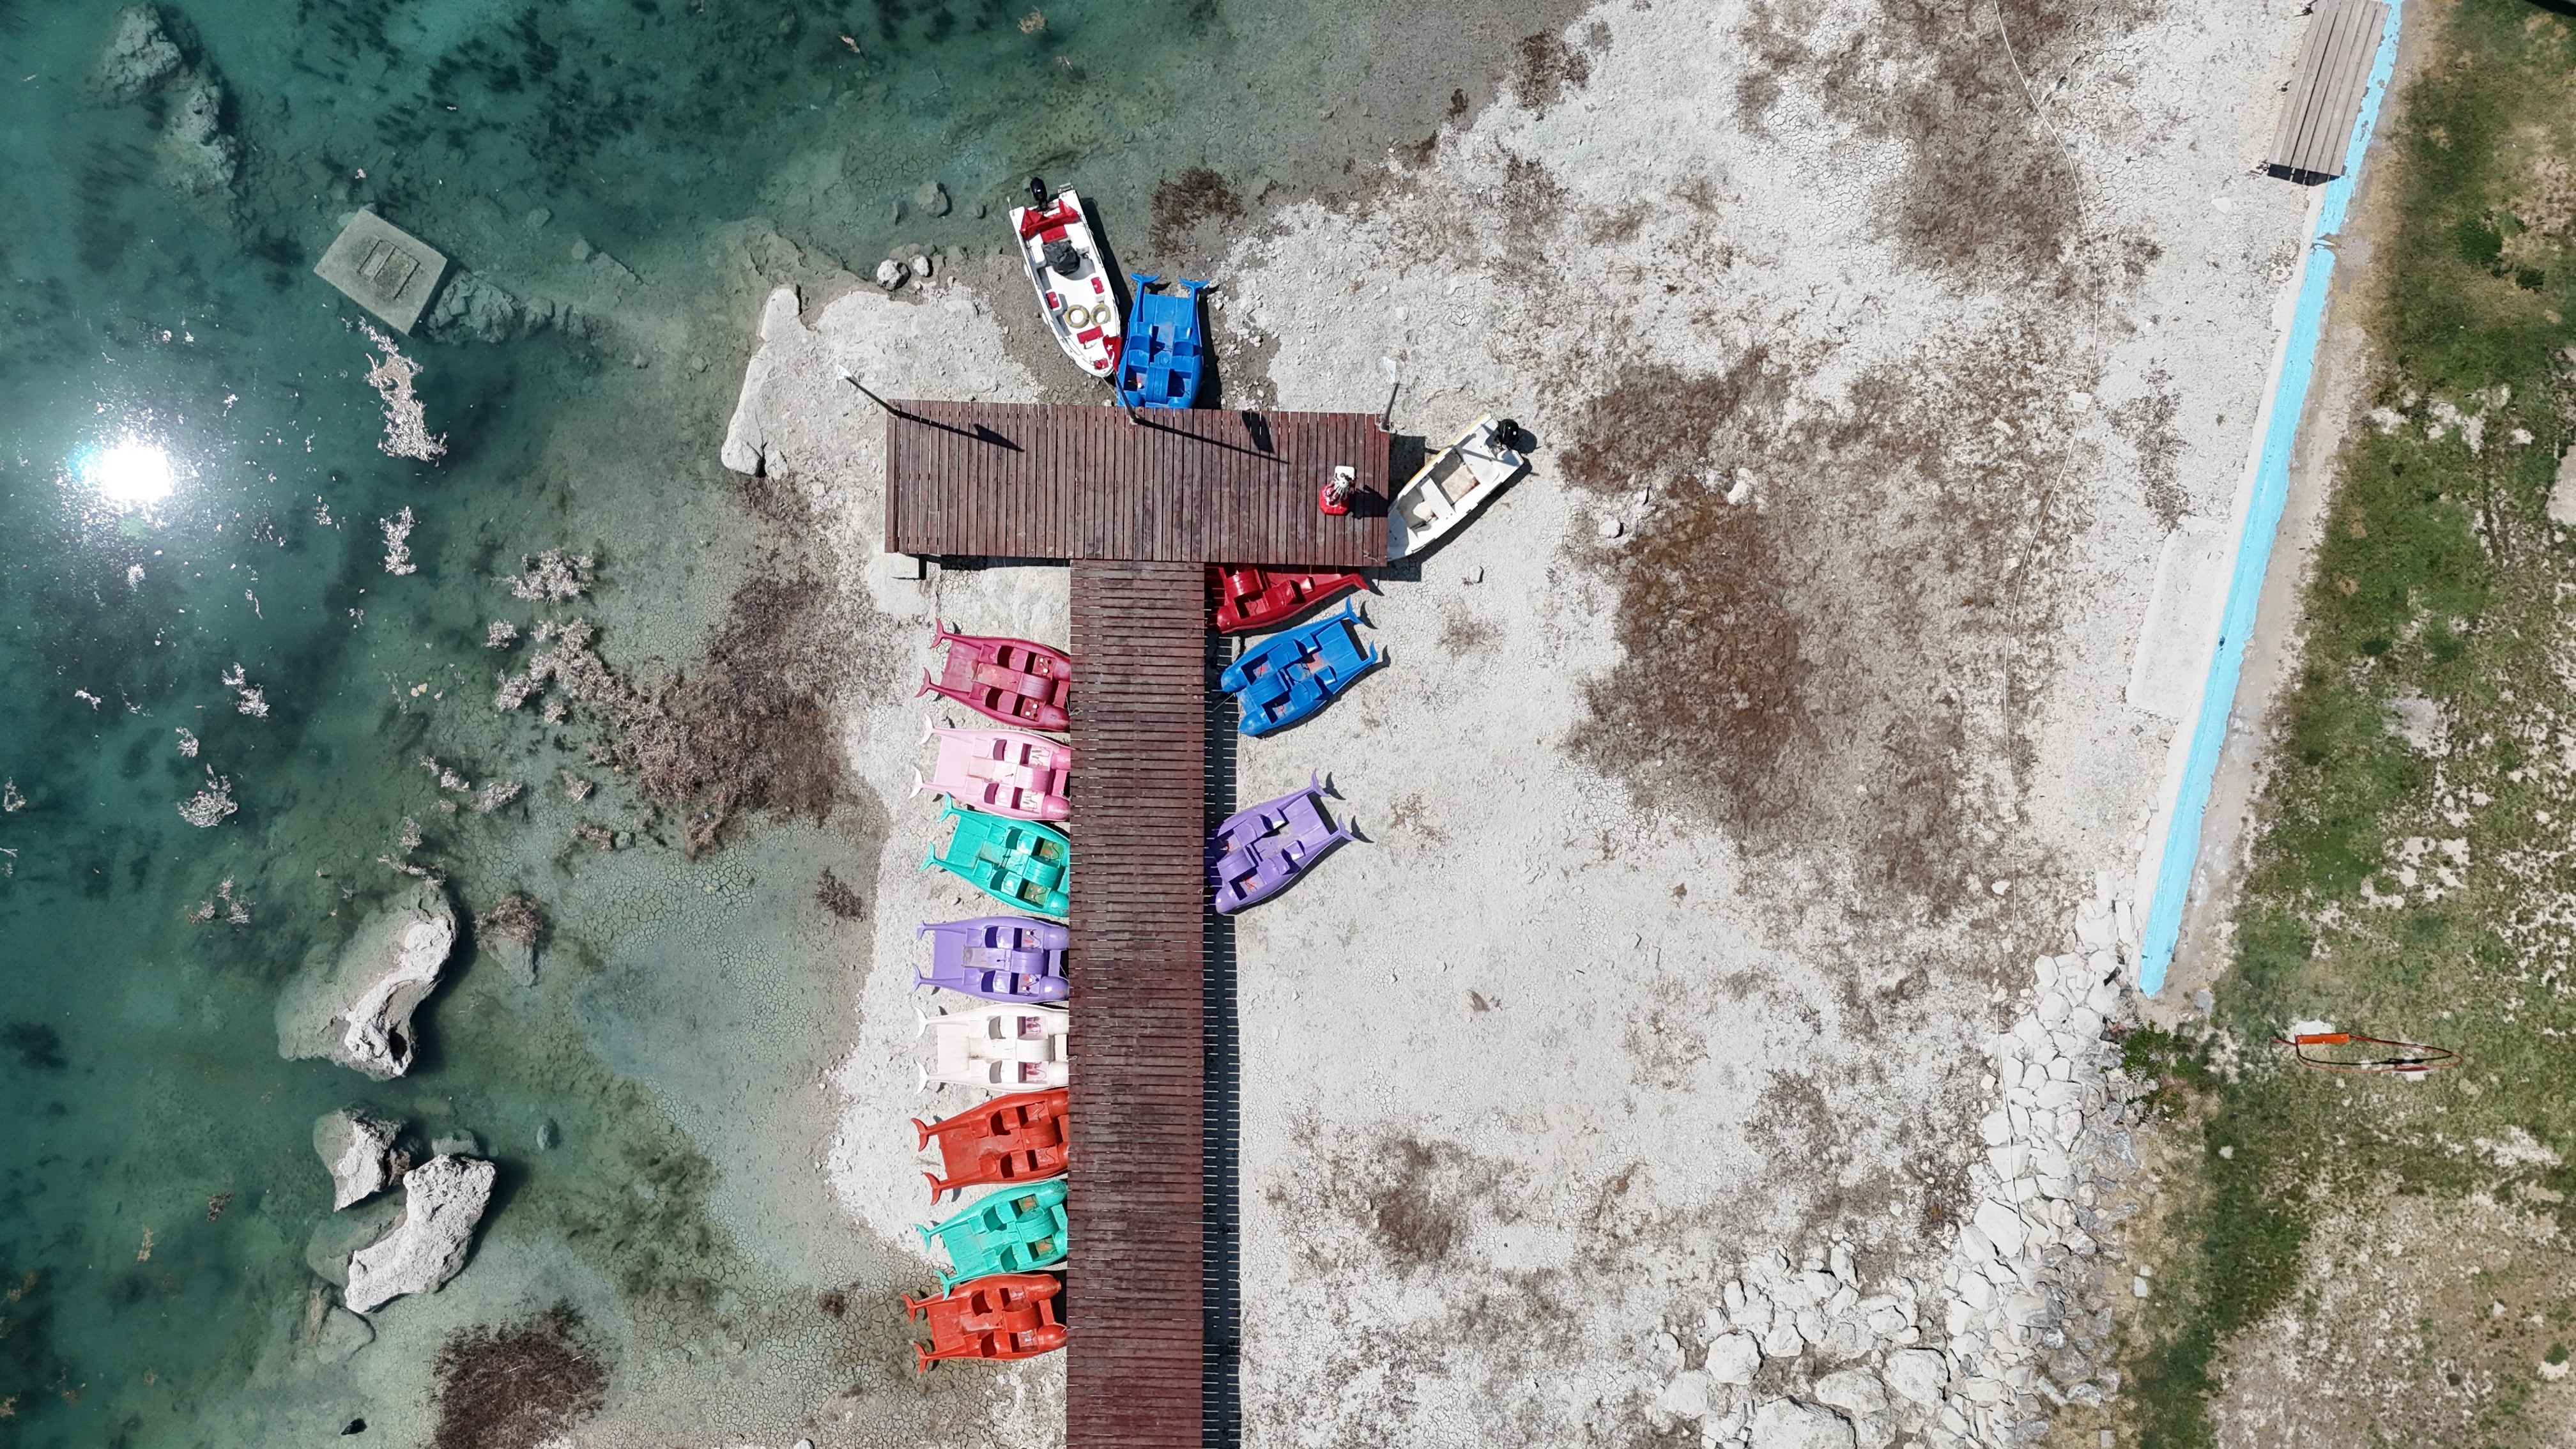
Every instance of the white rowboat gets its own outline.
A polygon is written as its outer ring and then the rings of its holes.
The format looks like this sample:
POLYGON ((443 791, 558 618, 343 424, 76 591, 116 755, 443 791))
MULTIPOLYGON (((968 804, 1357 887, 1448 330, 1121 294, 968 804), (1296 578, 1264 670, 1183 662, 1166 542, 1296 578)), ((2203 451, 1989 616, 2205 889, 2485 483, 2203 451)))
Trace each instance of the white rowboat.
POLYGON ((1387 555, 1389 562, 1426 551, 1526 469, 1526 459, 1506 444, 1507 433, 1486 413, 1435 454, 1394 495, 1390 507, 1387 555))

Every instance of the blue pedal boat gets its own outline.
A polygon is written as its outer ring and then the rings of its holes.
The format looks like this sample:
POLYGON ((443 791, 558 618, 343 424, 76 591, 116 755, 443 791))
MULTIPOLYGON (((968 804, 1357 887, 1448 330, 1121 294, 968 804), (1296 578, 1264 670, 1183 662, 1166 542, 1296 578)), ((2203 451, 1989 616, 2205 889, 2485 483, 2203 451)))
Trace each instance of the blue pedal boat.
POLYGON ((1347 600, 1341 610, 1262 640, 1229 666, 1220 677, 1220 687, 1237 697, 1241 712, 1238 733, 1257 738, 1306 719, 1348 688, 1358 677, 1383 662, 1383 652, 1373 645, 1362 648, 1355 631, 1367 622, 1347 600))
POLYGON ((1195 406, 1205 367, 1199 314, 1198 295, 1210 282, 1180 280, 1184 295, 1172 296, 1152 292, 1160 278, 1141 274, 1134 277, 1133 303, 1125 334, 1116 382, 1121 402, 1132 408, 1187 409, 1195 406))

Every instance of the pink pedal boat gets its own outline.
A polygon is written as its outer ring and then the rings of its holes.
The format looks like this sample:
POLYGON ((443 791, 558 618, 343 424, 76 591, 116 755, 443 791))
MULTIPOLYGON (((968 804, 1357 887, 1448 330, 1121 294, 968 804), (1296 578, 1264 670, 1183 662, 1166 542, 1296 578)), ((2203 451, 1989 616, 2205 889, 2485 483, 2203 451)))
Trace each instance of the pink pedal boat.
POLYGON ((1066 731, 1072 665, 1068 655, 1027 640, 1006 637, 962 635, 948 630, 935 618, 934 648, 943 643, 949 647, 941 675, 936 680, 926 671, 918 694, 936 694, 1004 724, 1050 731, 1066 731))
POLYGON ((1341 841, 1357 839, 1347 825, 1335 826, 1322 808, 1319 778, 1310 774, 1310 785, 1228 816, 1209 837, 1204 851, 1217 913, 1230 913, 1278 894, 1341 841))
POLYGON ((927 783, 916 770, 915 795, 928 791, 948 796, 956 805, 1019 820, 1064 821, 1072 813, 1067 791, 1073 751, 1069 745, 1020 731, 1003 729, 950 729, 926 722, 925 739, 939 738, 939 756, 927 783))

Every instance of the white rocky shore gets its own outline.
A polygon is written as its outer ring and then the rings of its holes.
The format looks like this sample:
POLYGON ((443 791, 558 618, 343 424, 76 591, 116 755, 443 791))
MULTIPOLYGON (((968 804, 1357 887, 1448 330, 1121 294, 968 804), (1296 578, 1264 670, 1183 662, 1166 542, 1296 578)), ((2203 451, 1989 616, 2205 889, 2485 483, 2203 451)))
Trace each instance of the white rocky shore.
POLYGON ((2097 897, 2074 912, 2072 952, 2036 959, 2031 986, 2012 998, 2013 1024, 1988 1043, 1994 1108, 1977 1124, 1985 1154, 1968 1168, 1969 1193, 1946 1266, 1907 1265, 1873 1283, 1857 1271, 1852 1244, 1838 1239, 1810 1247, 1796 1264, 1778 1252, 1757 1255, 1721 1286, 1694 1345, 1673 1333, 1660 1334, 1654 1352, 1670 1375, 1648 1411, 1659 1429, 1694 1420, 1706 1445, 1747 1444, 1753 1449, 1883 1449, 1897 1443, 1943 1449, 2032 1443, 2049 1432, 2051 1411, 2116 1395, 2121 1377, 2094 1357, 2113 1329, 2101 1259, 2106 1231, 2128 1213, 2098 1211, 2113 1184, 2140 1165, 2127 1129, 2138 1120, 2106 1026, 2129 1015, 2121 954, 2126 904, 2097 897))
POLYGON ((361 927, 331 963, 309 963, 281 995, 276 1014, 280 1056, 290 1059, 324 1057, 379 1079, 391 1079, 407 1072, 417 1050, 411 1015, 436 986, 457 937, 456 911, 440 885, 424 880, 390 901, 361 927))
POLYGON ((386 1237, 352 1254, 342 1300, 349 1310, 365 1314, 400 1295, 433 1292, 465 1267, 475 1229, 491 1197, 497 1172, 490 1162, 442 1154, 403 1175, 404 1215, 386 1237))

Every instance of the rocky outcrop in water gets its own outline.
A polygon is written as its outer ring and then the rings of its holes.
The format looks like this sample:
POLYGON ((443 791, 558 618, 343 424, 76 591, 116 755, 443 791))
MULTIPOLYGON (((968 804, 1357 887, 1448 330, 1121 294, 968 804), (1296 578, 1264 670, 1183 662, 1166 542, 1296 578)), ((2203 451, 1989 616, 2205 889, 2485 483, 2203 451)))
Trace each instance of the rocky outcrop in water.
POLYGON ((94 89, 116 100, 135 100, 181 69, 186 58, 168 34, 158 13, 150 6, 131 6, 117 12, 110 41, 91 79, 94 89))
POLYGON ((230 206, 240 166, 240 144, 224 129, 225 91, 216 76, 171 30, 163 16, 152 6, 130 6, 118 12, 111 38, 91 76, 92 91, 110 99, 132 103, 156 91, 164 92, 164 124, 157 152, 167 181, 184 196, 230 206))
POLYGON ((382 1190, 390 1180, 393 1147, 401 1125, 354 1108, 346 1108, 322 1115, 314 1124, 313 1143, 334 1180, 334 1211, 350 1207, 382 1190))
POLYGON ((595 319, 569 303, 541 297, 521 298, 489 280, 460 268, 444 283, 422 325, 441 340, 469 340, 499 343, 554 329, 576 339, 599 340, 607 330, 595 319))
POLYGON ((398 1296, 434 1291, 464 1268, 474 1232, 490 1200, 497 1171, 491 1162, 454 1156, 440 1156, 404 1174, 404 1216, 389 1235, 352 1255, 342 1302, 354 1312, 367 1313, 398 1296))
POLYGON ((416 1050, 411 1015, 435 987, 458 934, 455 912, 440 885, 425 880, 392 900, 362 926, 331 963, 310 965, 287 989, 276 1011, 280 1054, 289 1059, 324 1057, 383 1080, 399 1076, 409 1068, 416 1050))

